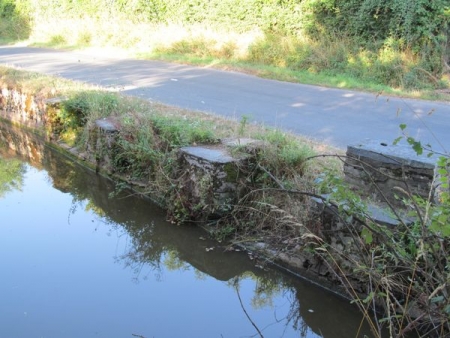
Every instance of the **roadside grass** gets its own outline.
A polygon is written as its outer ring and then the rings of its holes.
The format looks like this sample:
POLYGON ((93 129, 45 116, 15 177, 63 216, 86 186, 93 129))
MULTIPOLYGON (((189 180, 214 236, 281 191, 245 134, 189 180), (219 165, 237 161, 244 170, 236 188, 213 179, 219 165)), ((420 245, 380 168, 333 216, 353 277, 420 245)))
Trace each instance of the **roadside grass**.
POLYGON ((35 94, 45 98, 53 97, 59 94, 63 95, 72 92, 86 90, 95 88, 84 83, 71 81, 66 79, 33 72, 25 71, 20 69, 0 66, 0 81, 4 87, 11 87, 18 86, 25 93, 35 94))
POLYGON ((72 50, 90 50, 96 53, 110 53, 114 49, 114 54, 145 59, 153 59, 242 72, 262 77, 285 81, 364 91, 389 95, 434 100, 450 100, 450 77, 439 78, 424 69, 416 55, 410 51, 400 51, 394 46, 374 44, 370 47, 362 49, 355 41, 345 36, 325 37, 313 39, 301 36, 287 36, 280 34, 266 34, 260 30, 237 33, 230 29, 220 29, 198 23, 189 25, 173 24, 156 24, 130 21, 122 17, 101 17, 96 19, 88 18, 71 18, 48 20, 44 23, 36 22, 27 43, 33 46, 57 48, 72 50))

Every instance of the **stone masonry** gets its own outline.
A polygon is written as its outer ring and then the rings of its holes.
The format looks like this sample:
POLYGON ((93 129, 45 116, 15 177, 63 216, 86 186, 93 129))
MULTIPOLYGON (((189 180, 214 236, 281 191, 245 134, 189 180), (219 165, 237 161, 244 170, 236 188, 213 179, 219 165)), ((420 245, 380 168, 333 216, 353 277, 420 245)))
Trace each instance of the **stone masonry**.
POLYGON ((425 199, 431 198, 434 202, 436 190, 434 183, 436 172, 436 156, 429 157, 425 154, 419 156, 415 152, 409 145, 391 145, 375 141, 368 141, 353 145, 347 147, 347 155, 344 167, 345 180, 359 192, 364 196, 379 202, 384 202, 388 201, 394 205, 399 206, 403 205, 401 199, 406 198, 410 195, 420 196, 425 199))

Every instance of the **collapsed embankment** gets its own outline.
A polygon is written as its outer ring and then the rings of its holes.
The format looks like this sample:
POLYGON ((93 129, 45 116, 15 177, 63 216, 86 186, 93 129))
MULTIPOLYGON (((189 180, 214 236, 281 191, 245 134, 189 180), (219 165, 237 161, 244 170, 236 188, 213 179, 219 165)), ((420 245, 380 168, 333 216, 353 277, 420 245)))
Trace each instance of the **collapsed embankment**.
MULTIPOLYGON (((405 219, 397 213, 375 217, 376 212, 369 212, 358 194, 346 186, 340 177, 340 167, 335 161, 319 162, 331 155, 315 155, 311 146, 278 130, 259 129, 255 132, 245 119, 234 122, 160 106, 110 93, 86 91, 67 93, 44 89, 30 90, 4 75, 0 80, 0 118, 31 130, 52 146, 117 182, 118 188, 126 186, 150 198, 166 209, 168 218, 176 223, 197 223, 206 228, 219 241, 231 239, 232 244, 256 252, 267 260, 353 299, 367 316, 371 304, 403 315, 407 324, 393 321, 388 324, 403 328, 411 323, 429 331, 428 327, 448 328, 446 309, 448 288, 444 282, 448 272, 445 267, 448 238, 438 232, 428 233, 425 238, 420 237, 426 229, 426 223, 418 223, 412 218, 405 219), (425 289, 419 282, 417 288, 408 281, 412 279, 429 283, 425 289), (442 243, 440 248, 428 246, 435 241, 442 243), (428 308, 423 299, 428 296, 428 308)), ((355 180, 369 186, 374 182, 382 197, 401 182, 406 182, 403 191, 411 186, 412 169, 400 160, 390 161, 380 172, 367 149, 360 149, 358 155, 350 161, 345 160, 347 171, 362 173, 355 180), (385 181, 390 183, 380 189, 385 181)), ((418 190, 433 189, 433 167, 421 168, 418 190)), ((1 138, 14 147, 11 136, 3 134, 1 138)), ((446 203, 448 196, 444 193, 439 196, 446 203)), ((344 160, 342 153, 331 156, 344 160)))

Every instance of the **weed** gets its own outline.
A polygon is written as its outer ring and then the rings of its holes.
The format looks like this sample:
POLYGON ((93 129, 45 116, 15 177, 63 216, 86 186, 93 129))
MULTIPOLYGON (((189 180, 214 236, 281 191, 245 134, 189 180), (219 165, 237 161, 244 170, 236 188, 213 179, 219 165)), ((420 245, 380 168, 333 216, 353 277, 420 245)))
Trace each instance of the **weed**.
POLYGON ((211 124, 197 119, 182 119, 175 117, 171 117, 155 115, 151 118, 156 132, 169 150, 175 147, 179 147, 199 143, 216 143, 217 139, 212 130, 213 129, 211 124))
POLYGON ((244 136, 244 135, 247 125, 249 121, 249 117, 245 115, 241 117, 239 124, 238 133, 237 131, 238 137, 239 138, 245 137, 244 136))
POLYGON ((66 38, 62 35, 58 34, 59 35, 54 35, 50 37, 49 42, 48 40, 49 45, 54 47, 61 46, 67 44, 66 38))
POLYGON ((314 152, 308 144, 303 144, 291 135, 278 129, 274 129, 258 136, 261 140, 265 141, 268 146, 263 148, 260 157, 260 165, 266 168, 273 173, 275 177, 281 178, 303 173, 304 169, 305 161, 308 157, 314 156, 314 152))
POLYGON ((84 31, 86 32, 80 32, 80 33, 77 40, 77 44, 81 46, 88 46, 91 44, 92 40, 92 33, 90 32, 84 31))

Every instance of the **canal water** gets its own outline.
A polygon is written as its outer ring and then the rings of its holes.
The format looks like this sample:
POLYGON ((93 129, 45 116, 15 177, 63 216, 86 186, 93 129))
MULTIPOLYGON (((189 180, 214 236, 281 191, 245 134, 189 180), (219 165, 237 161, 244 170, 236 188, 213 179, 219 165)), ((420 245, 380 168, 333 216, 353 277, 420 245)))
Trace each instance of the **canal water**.
POLYGON ((210 240, 207 234, 197 227, 173 225, 165 221, 165 213, 152 203, 129 192, 116 193, 112 183, 26 136, 18 139, 0 130, 3 140, 0 153, 0 338, 87 338, 91 337, 120 338, 161 338, 190 337, 194 338, 279 337, 308 337, 343 338, 371 336, 366 327, 359 331, 362 316, 350 303, 299 279, 262 265, 258 260, 243 252, 227 251, 225 245, 210 240), (6 143, 17 149, 12 151, 6 143))

